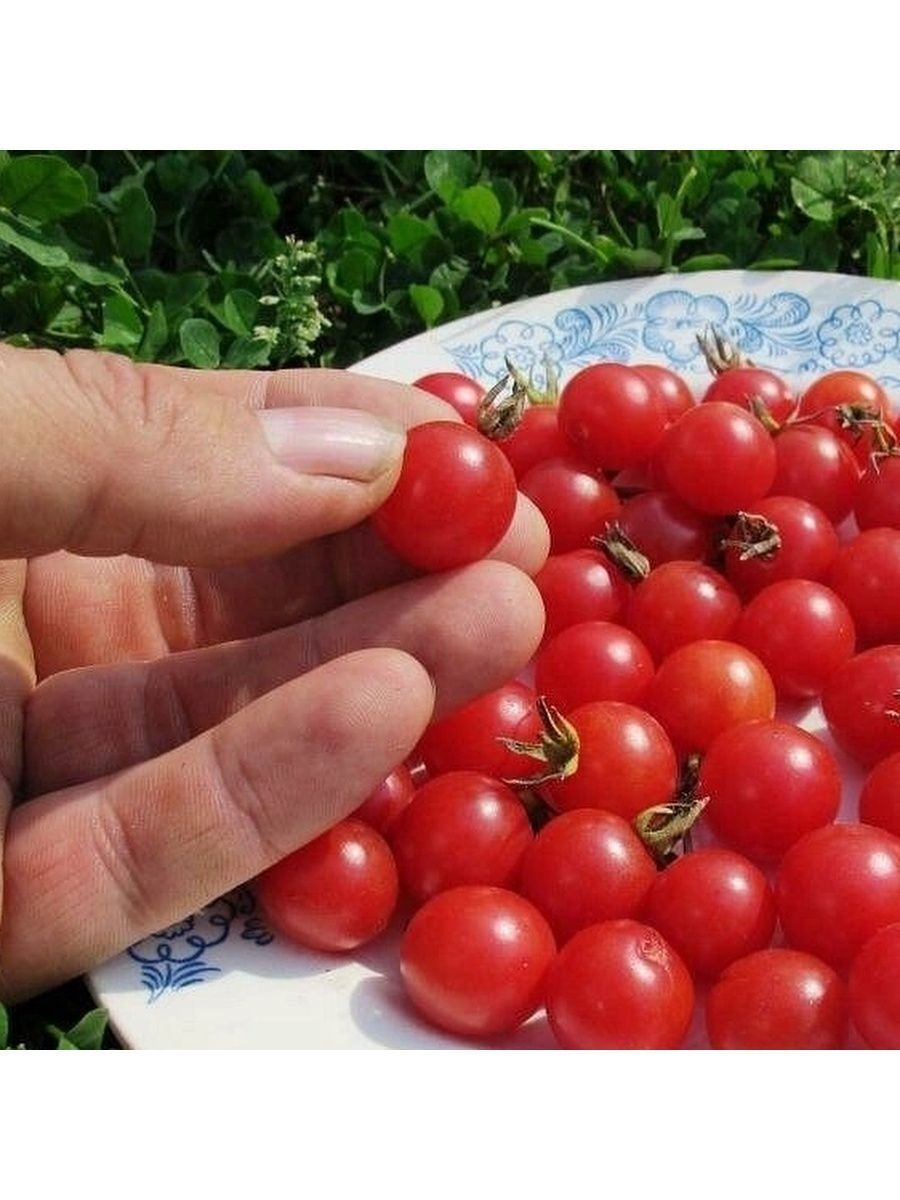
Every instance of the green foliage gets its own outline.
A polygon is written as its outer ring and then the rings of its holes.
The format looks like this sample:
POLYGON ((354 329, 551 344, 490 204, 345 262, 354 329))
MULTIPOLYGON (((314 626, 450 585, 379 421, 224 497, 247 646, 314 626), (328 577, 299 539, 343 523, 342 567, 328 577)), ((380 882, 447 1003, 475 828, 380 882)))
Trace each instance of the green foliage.
POLYGON ((897 151, 435 151, 380 152, 175 152, 0 153, 0 334, 21 344, 106 347, 144 360, 207 366, 248 367, 305 363, 344 364, 438 323, 525 296, 595 281, 671 271, 798 268, 900 278, 900 164, 897 151))

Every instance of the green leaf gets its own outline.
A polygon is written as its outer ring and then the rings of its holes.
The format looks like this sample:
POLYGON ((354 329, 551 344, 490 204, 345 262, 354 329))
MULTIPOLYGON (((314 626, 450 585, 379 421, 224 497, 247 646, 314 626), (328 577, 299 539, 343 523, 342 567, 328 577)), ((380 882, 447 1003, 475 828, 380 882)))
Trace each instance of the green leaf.
POLYGON ((173 324, 177 318, 197 304, 205 295, 209 287, 209 278, 198 272, 192 272, 187 274, 168 277, 165 298, 166 314, 173 324))
POLYGON ((224 366, 237 369, 250 369, 260 367, 269 363, 272 348, 269 342, 260 339, 248 337, 238 337, 230 345, 224 359, 224 366))
POLYGON ((211 322, 203 318, 189 318, 183 322, 179 330, 179 340, 183 354, 191 365, 198 368, 207 369, 218 367, 220 360, 220 335, 211 322))
POLYGON ((100 1050, 108 1022, 108 1015, 104 1009, 94 1009, 81 1018, 72 1028, 64 1033, 52 1025, 51 1032, 58 1038, 57 1049, 100 1050))
POLYGON ((103 301, 103 330, 97 341, 98 346, 109 349, 132 350, 140 344, 144 331, 143 323, 137 308, 125 294, 115 293, 103 301))
POLYGON ((801 265, 801 260, 783 257, 772 257, 759 259, 747 265, 747 270, 778 270, 795 268, 801 265))
POLYGON ((155 361, 164 347, 168 339, 168 325, 164 306, 161 301, 157 300, 152 305, 148 319, 145 333, 138 354, 140 360, 150 362, 155 361))
POLYGON ((539 150, 535 151, 525 151, 526 155, 530 159, 537 169, 539 174, 543 175, 552 172, 554 165, 554 158, 552 152, 548 151, 539 150))
POLYGON ((132 186, 124 189, 119 195, 115 222, 115 226, 119 249, 122 256, 128 261, 143 261, 149 254, 155 229, 156 215, 153 207, 143 186, 132 186))
POLYGON ((377 259, 365 249, 353 247, 340 256, 336 264, 335 279, 338 287, 347 293, 351 293, 358 289, 363 289, 377 278, 379 266, 377 259))
POLYGON ((42 154, 29 154, 12 158, 0 172, 0 203, 22 215, 41 221, 53 221, 77 212, 88 202, 88 187, 79 172, 58 156, 42 154))
POLYGON ((502 212, 500 203, 491 189, 484 185, 476 185, 465 189, 456 196, 451 205, 452 210, 463 220, 468 221, 486 234, 491 234, 496 231, 500 223, 502 212))
POLYGON ((0 241, 14 248, 41 266, 52 268, 64 267, 69 261, 68 252, 61 246, 54 244, 42 237, 23 234, 5 221, 0 220, 0 241))
POLYGON ((226 327, 232 332, 240 336, 250 336, 256 319, 259 306, 258 298, 247 290, 238 288, 233 290, 227 294, 222 306, 221 318, 226 327))
POLYGON ((8 1045, 9 1027, 8 1012, 2 1003, 0 1003, 0 1050, 6 1049, 8 1045))
POLYGON ((635 274, 652 274, 659 271, 663 261, 661 256, 654 251, 647 249, 632 249, 624 247, 616 247, 614 258, 635 274))
POLYGON ((440 316, 444 308, 444 301, 441 293, 431 286, 415 284, 410 284, 409 293, 415 307, 427 328, 432 327, 440 316))
POLYGON ((679 264, 678 270, 684 272, 726 269, 732 266, 732 261, 727 255, 714 253, 694 256, 679 264))
POLYGON ((409 213, 399 212, 390 218, 387 228, 388 237, 392 249, 400 257, 409 258, 427 242, 436 236, 435 229, 426 221, 409 213))
POLYGON ((795 203, 800 210, 812 220, 827 223, 832 221, 834 214, 833 202, 814 187, 796 177, 791 180, 791 193, 795 203))
POLYGON ((100 287, 104 286, 119 287, 123 281, 124 277, 123 272, 100 268, 90 263, 70 260, 66 265, 67 270, 77 278, 90 285, 100 287))
POLYGON ((470 155, 464 151, 450 150, 433 150, 426 154, 424 162, 424 173, 429 186, 445 203, 451 201, 461 190, 474 181, 477 171, 476 165, 470 155))

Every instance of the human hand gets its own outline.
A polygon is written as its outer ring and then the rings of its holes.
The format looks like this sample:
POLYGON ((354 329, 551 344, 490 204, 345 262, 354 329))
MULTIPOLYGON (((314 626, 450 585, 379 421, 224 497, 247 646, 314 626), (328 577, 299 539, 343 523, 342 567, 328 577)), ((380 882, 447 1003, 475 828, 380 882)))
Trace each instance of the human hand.
POLYGON ((65 356, 0 346, 0 830, 5 826, 0 924, 0 1000, 17 1001, 84 971, 255 875, 347 814, 411 751, 429 720, 514 675, 538 645, 544 619, 538 594, 529 579, 548 553, 547 526, 522 496, 513 524, 491 559, 447 574, 417 578, 381 546, 365 520, 394 486, 406 428, 429 419, 454 419, 443 402, 403 386, 336 371, 202 372, 133 364, 116 356, 78 351, 65 356))

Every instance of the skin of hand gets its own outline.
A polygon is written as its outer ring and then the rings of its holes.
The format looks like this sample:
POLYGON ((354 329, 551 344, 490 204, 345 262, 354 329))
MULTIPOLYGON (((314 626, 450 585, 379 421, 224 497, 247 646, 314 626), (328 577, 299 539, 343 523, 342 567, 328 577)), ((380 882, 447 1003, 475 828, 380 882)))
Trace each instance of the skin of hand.
POLYGON ((340 371, 202 372, 134 363, 105 353, 22 350, 0 344, 0 823, 3 872, 0 899, 0 999, 14 1003, 79 974, 245 882, 355 809, 416 743, 430 720, 513 676, 530 658, 543 632, 543 607, 531 579, 549 552, 546 524, 521 495, 512 527, 489 559, 452 572, 419 578, 381 546, 366 519, 388 495, 399 473, 407 428, 428 420, 457 419, 446 404, 413 388, 340 371))

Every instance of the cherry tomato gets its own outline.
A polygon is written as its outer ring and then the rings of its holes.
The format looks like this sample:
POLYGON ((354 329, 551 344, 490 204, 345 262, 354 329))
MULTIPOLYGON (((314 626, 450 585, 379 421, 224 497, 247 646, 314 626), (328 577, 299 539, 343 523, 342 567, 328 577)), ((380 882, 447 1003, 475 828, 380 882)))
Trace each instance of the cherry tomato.
POLYGON ((323 951, 347 951, 369 941, 383 931, 393 914, 398 896, 398 877, 392 853, 383 836, 363 822, 351 818, 341 822, 263 872, 257 879, 257 896, 263 912, 275 931, 307 948, 323 951))
POLYGON ((800 579, 789 579, 774 583, 760 591, 743 610, 732 632, 732 638, 755 653, 768 671, 779 696, 793 699, 819 696, 833 673, 853 655, 856 638, 854 624, 848 608, 836 593, 822 584, 800 579))
POLYGON ((877 460, 866 467, 860 481, 856 494, 853 510, 857 525, 862 530, 887 527, 900 531, 900 455, 894 454, 877 460))
POLYGON ((642 918, 666 938, 694 975, 715 978, 733 961, 769 945, 775 928, 776 908, 773 894, 762 871, 742 855, 723 847, 705 847, 683 855, 657 875, 645 902, 642 918))
POLYGON ((850 448, 829 430, 815 424, 786 426, 774 439, 777 466, 770 490, 772 494, 797 497, 817 506, 835 525, 841 522, 851 513, 860 477, 859 466, 850 448))
POLYGON ((368 824, 383 835, 402 810, 409 804, 415 792, 415 786, 409 769, 404 765, 400 765, 392 771, 351 816, 368 824))
POLYGON ((776 459, 773 438, 754 416, 737 405, 721 402, 702 403, 687 412, 668 428, 659 450, 659 460, 668 488, 688 504, 703 513, 726 514, 749 509, 770 491, 775 474, 776 459), (711 464, 721 464, 721 469, 711 469, 711 464))
POLYGON ((860 822, 883 829, 900 838, 900 751, 885 757, 874 766, 867 776, 860 791, 858 809, 860 822))
POLYGON ((497 440, 496 444, 510 462, 517 479, 521 479, 530 469, 546 459, 571 456, 572 445, 559 429, 558 410, 554 405, 534 405, 525 409, 518 425, 512 433, 497 440))
POLYGON ((607 919, 637 915, 657 874, 653 861, 629 823, 615 814, 597 809, 576 809, 555 817, 539 833, 522 857, 517 890, 534 904, 548 920, 560 946, 581 929, 607 919))
POLYGON ((689 386, 682 377, 665 367, 654 364, 636 364, 631 368, 647 382, 665 407, 667 424, 671 424, 684 412, 694 407, 696 400, 689 386))
POLYGON ((736 725, 722 732, 709 747, 700 767, 701 790, 710 798, 704 816, 721 839, 755 861, 776 862, 803 835, 834 820, 840 805, 842 782, 838 764, 826 745, 811 734, 785 721, 757 720, 736 725))
POLYGON ((478 560, 495 547, 511 523, 516 503, 516 483, 510 464, 494 444, 464 423, 432 422, 409 430, 402 469, 394 490, 372 517, 375 529, 388 546, 411 565, 426 571, 445 570, 478 560))
POLYGON ((741 602, 734 588, 721 574, 704 564, 676 560, 659 565, 634 589, 626 611, 626 623, 641 640, 657 661, 684 644, 701 639, 719 639, 728 638, 741 611, 741 602))
POLYGON ((853 963, 848 980, 848 992, 851 1018, 857 1030, 868 1046, 874 1049, 900 1049, 900 924, 893 924, 878 931, 863 945, 853 963))
POLYGON ((729 641, 709 639, 690 643, 678 648, 661 662, 643 701, 648 710, 659 720, 679 753, 704 752, 719 734, 731 726, 748 720, 773 717, 775 707, 775 690, 770 676, 758 658, 744 647, 729 641))
POLYGON ((822 706, 831 734, 842 749, 863 765, 870 766, 888 755, 900 750, 900 646, 872 647, 851 658, 833 673, 822 692, 822 706))
POLYGON ((714 378, 701 399, 705 402, 726 402, 738 405, 759 416, 780 425, 789 419, 797 407, 797 400, 787 383, 778 375, 768 370, 751 366, 728 368, 714 378))
POLYGON ((550 531, 552 555, 589 546, 592 537, 601 535, 622 506, 613 488, 582 461, 573 455, 541 461, 524 474, 519 482, 520 490, 531 499, 546 519, 550 531))
POLYGON ((532 1015, 543 1002, 546 974, 555 954, 555 942, 548 923, 530 902, 510 890, 483 886, 463 886, 439 893, 416 912, 404 934, 400 952, 401 977, 411 1001, 433 1025, 465 1037, 490 1037, 512 1031, 532 1015))
POLYGON ((576 708, 566 716, 580 738, 577 770, 567 778, 542 785, 541 790, 552 807, 560 811, 582 808, 601 808, 630 820, 645 809, 671 800, 677 781, 677 762, 671 743, 659 723, 646 712, 631 705, 613 701, 596 701, 576 708))
POLYGON ((829 572, 828 583, 846 604, 852 616, 861 646, 900 641, 900 606, 897 599, 900 594, 900 530, 875 528, 864 531, 841 546, 829 572))
MULTIPOLYGON (((770 553, 754 554, 752 541, 741 541, 738 527, 733 527, 728 534, 725 557, 725 574, 744 598, 754 595, 764 587, 784 579, 799 578, 816 581, 825 579, 840 545, 834 525, 820 509, 797 497, 785 496, 767 496, 754 506, 753 516, 762 518, 777 536, 779 544, 770 553)), ((765 545, 766 537, 764 532, 760 537, 765 545)))
POLYGON ((652 490, 627 498, 616 518, 616 524, 648 559, 652 568, 671 560, 705 561, 711 559, 715 551, 719 524, 716 519, 698 512, 670 492, 652 490))
POLYGON ((559 633, 538 651, 535 661, 535 689, 564 713, 591 701, 616 700, 632 704, 640 702, 654 674, 654 664, 649 652, 640 640, 629 630, 617 624, 599 621, 589 621, 572 626, 559 633))
POLYGON ((457 372, 435 372, 421 377, 413 382, 412 386, 416 387, 440 398, 450 404, 469 426, 478 427, 479 406, 485 395, 485 388, 474 379, 457 372))
POLYGON ((753 953, 728 967, 707 998, 706 1021, 712 1049, 825 1050, 841 1048, 845 1040, 847 1023, 845 990, 840 978, 832 968, 812 955, 786 948, 772 948, 753 953))
POLYGON ((623 610, 631 589, 622 572, 602 553, 589 548, 549 557, 534 578, 534 582, 541 594, 546 614, 544 637, 545 643, 561 631, 584 621, 615 621, 623 610))
POLYGON ((776 881, 776 897, 781 925, 790 945, 816 955, 840 971, 849 965, 867 939, 882 927, 900 921, 900 840, 887 832, 862 824, 835 824, 816 829, 795 843, 783 858, 776 881))
POLYGON ((890 404, 886 393, 874 379, 859 371, 841 370, 827 373, 815 380, 801 397, 799 415, 831 430, 853 450, 858 460, 865 466, 878 443, 873 437, 873 422, 888 420, 890 413, 890 404))
POLYGON ((559 403, 560 428, 584 457, 595 466, 605 469, 619 469, 643 462, 650 458, 660 441, 668 420, 666 404, 651 385, 633 368, 614 363, 598 363, 582 369, 564 386, 559 403))
POLYGON ((498 739, 505 738, 532 741, 538 736, 540 725, 534 690, 523 683, 513 680, 472 701, 432 724, 419 741, 418 753, 430 775, 438 775, 457 770, 472 770, 500 779, 517 777, 528 771, 530 764, 528 759, 507 749, 498 739))
POLYGON ((534 837, 523 805, 505 784, 473 771, 455 771, 426 781, 391 827, 389 839, 404 892, 418 904, 441 891, 467 884, 509 886, 516 876, 522 855, 534 837))
POLYGON ((694 987, 687 969, 674 950, 656 930, 629 918, 598 923, 580 931, 561 949, 548 974, 546 989, 547 1013, 552 1030, 563 1049, 674 1049, 681 1043, 690 1024, 694 1001, 694 987))

